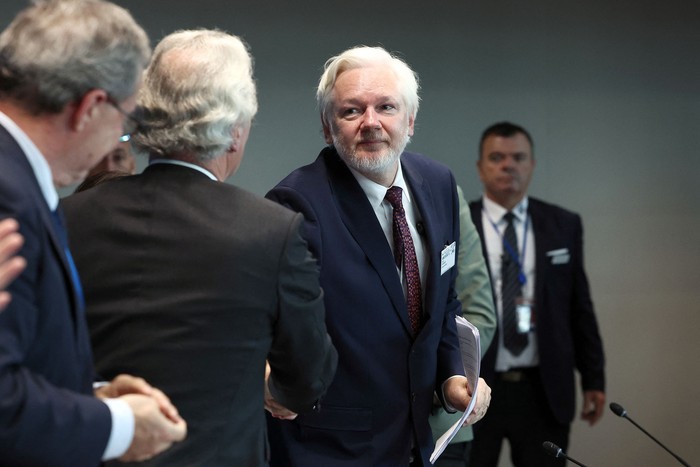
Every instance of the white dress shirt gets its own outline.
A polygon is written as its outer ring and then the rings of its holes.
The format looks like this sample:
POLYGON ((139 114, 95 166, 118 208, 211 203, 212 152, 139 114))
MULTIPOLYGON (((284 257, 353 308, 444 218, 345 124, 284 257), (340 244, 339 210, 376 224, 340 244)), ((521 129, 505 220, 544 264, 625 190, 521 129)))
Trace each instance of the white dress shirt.
MULTIPOLYGON (((503 310, 501 293, 502 287, 502 260, 504 253, 502 237, 507 224, 504 218, 507 210, 483 195, 482 225, 488 253, 488 259, 495 294, 499 324, 500 329, 503 329, 503 310)), ((526 281, 523 287, 523 298, 531 302, 534 326, 536 326, 536 305, 534 301, 535 269, 535 242, 532 224, 527 213, 528 200, 526 196, 512 211, 514 215, 513 223, 518 243, 518 252, 521 258, 526 281)), ((500 372, 517 367, 530 367, 538 365, 539 359, 537 347, 536 334, 533 328, 529 334, 529 343, 519 356, 512 355, 503 343, 503 333, 498 333, 498 349, 495 369, 500 372)))
POLYGON ((154 159, 149 162, 149 165, 162 164, 166 164, 177 165, 190 168, 198 171, 202 173, 214 181, 219 181, 213 173, 206 169, 198 165, 179 160, 171 159, 154 159))
MULTIPOLYGON (((400 163, 393 185, 402 188, 402 202, 414 245, 421 281, 422 297, 425 297, 425 281, 429 258, 425 251, 424 240, 418 232, 417 226, 421 220, 419 211, 413 202, 410 190, 405 181, 400 163)), ((351 168, 350 169, 366 195, 384 232, 385 236, 390 247, 394 252, 393 227, 393 207, 385 198, 388 188, 369 179, 351 168)), ((405 294, 407 293, 407 285, 402 271, 397 268, 405 294)))

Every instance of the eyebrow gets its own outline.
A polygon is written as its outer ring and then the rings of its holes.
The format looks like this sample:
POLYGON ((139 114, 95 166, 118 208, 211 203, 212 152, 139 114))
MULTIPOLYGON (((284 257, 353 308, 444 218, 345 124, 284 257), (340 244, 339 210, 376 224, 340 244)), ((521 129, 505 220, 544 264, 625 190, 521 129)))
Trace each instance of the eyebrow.
MULTIPOLYGON (((336 105, 348 105, 363 106, 367 105, 364 99, 356 97, 349 97, 349 98, 338 100, 336 101, 336 105)), ((400 107, 402 103, 402 99, 395 97, 386 95, 382 95, 376 99, 382 105, 388 103, 390 103, 396 107, 400 107)))

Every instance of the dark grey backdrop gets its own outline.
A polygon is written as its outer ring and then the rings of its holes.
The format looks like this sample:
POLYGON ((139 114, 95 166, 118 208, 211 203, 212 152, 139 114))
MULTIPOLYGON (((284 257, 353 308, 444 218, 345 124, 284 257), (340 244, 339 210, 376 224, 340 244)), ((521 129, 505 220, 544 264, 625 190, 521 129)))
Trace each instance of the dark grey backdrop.
MULTIPOLYGON (((625 406, 631 416, 693 464, 700 463, 700 403, 698 397, 700 346, 696 334, 700 327, 700 157, 697 145, 700 132, 700 4, 697 0, 637 1, 605 0, 572 1, 540 0, 414 1, 308 1, 120 0, 148 30, 154 42, 177 28, 216 27, 240 35, 249 43, 255 57, 260 106, 241 170, 229 181, 262 194, 295 167, 313 161, 323 143, 314 100, 315 85, 326 58, 356 44, 379 45, 400 53, 420 75, 423 99, 411 148, 449 164, 470 199, 481 194, 475 170, 476 146, 481 129, 497 120, 509 119, 527 126, 535 139, 537 165, 531 193, 578 211, 584 216, 587 265, 608 357, 608 398, 625 406)), ((673 459, 625 421, 608 412, 593 430, 578 420, 574 425, 570 454, 590 465, 673 465, 673 459)), ((0 16, 3 27, 25 1, 4 0, 0 16)))

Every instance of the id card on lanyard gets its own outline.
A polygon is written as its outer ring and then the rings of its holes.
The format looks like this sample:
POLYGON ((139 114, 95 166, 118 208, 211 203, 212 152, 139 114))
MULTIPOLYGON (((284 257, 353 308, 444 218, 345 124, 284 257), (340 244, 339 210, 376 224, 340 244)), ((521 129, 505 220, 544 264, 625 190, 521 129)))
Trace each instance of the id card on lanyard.
MULTIPOLYGON (((527 240, 529 221, 529 217, 526 213, 522 238, 523 238, 521 251, 519 256, 517 252, 517 245, 511 245, 506 240, 496 224, 491 218, 484 208, 483 211, 503 245, 504 253, 508 255, 518 266, 518 279, 521 289, 527 284, 527 277, 524 271, 524 262, 527 244, 527 240)), ((517 329, 518 333, 529 333, 533 328, 533 316, 532 309, 533 305, 531 300, 524 298, 521 294, 516 300, 516 304, 515 308, 516 314, 517 329)))

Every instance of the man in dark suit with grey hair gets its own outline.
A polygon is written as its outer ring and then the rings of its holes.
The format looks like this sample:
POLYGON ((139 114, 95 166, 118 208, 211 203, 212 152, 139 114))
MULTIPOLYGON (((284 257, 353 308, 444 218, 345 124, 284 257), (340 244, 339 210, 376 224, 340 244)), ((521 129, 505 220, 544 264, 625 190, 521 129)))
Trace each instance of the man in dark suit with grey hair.
MULTIPOLYGON (((164 395, 141 379, 115 373, 114 380, 93 390, 94 369, 85 320, 80 280, 73 263, 63 227, 56 188, 79 182, 104 153, 116 145, 141 83, 141 74, 151 55, 147 35, 126 10, 111 3, 95 0, 37 1, 21 12, 0 35, 0 219, 15 218, 24 241, 18 254, 26 261, 24 271, 11 283, 0 302, 6 306, 0 315, 0 463, 4 466, 95 466, 107 459, 140 460, 150 458, 186 435, 186 424, 164 395)), ((20 265, 15 260, 11 265, 15 273, 20 265)))
POLYGON ((303 216, 223 181, 236 171, 243 156, 257 102, 250 55, 240 38, 219 31, 193 30, 169 34, 157 46, 138 101, 139 129, 132 137, 137 148, 150 154, 150 163, 142 174, 113 179, 63 200, 75 257, 84 279, 88 321, 98 371, 107 376, 126 371, 146 377, 168 393, 190 425, 189 439, 147 465, 265 466, 268 452, 263 406, 266 390, 279 402, 298 413, 312 410, 331 382, 338 359, 324 324, 324 307, 317 266, 300 234, 303 216), (266 381, 266 360, 271 374, 266 381))

